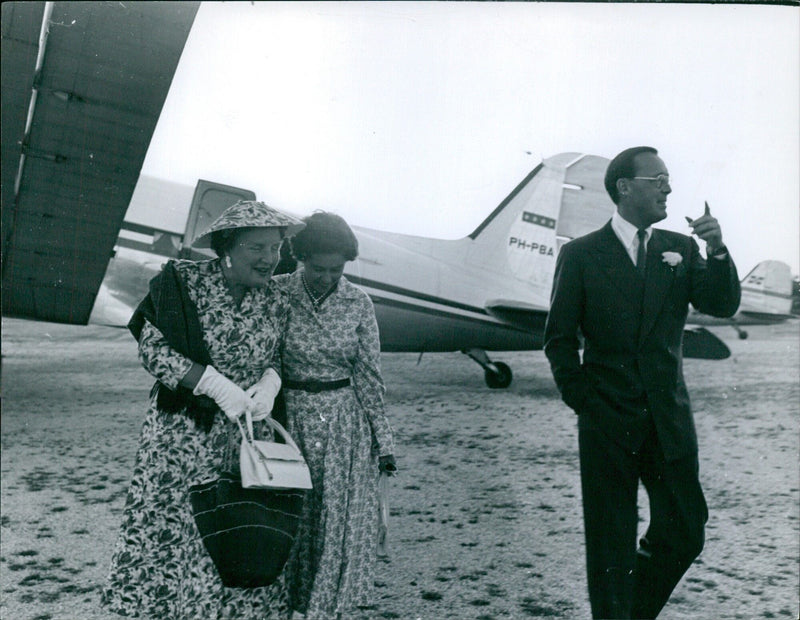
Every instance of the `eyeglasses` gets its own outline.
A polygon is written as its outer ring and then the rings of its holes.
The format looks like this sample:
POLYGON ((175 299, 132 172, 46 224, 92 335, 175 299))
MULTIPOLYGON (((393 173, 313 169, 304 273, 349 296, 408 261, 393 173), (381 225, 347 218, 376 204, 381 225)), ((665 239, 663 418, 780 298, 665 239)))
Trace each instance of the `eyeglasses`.
POLYGON ((634 176, 633 179, 655 181, 657 190, 663 190, 666 186, 670 186, 670 178, 668 174, 659 174, 658 176, 652 177, 634 176))

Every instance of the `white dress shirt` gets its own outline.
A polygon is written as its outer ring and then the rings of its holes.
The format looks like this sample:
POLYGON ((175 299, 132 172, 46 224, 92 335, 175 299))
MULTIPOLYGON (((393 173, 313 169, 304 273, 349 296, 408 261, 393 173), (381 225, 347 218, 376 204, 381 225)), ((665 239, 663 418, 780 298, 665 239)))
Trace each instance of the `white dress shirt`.
MULTIPOLYGON (((638 230, 634 225, 622 218, 618 212, 615 212, 612 217, 611 222, 612 229, 622 244, 635 267, 636 266, 639 241, 637 234, 638 230)), ((652 227, 646 227, 645 250, 652 234, 652 227)))

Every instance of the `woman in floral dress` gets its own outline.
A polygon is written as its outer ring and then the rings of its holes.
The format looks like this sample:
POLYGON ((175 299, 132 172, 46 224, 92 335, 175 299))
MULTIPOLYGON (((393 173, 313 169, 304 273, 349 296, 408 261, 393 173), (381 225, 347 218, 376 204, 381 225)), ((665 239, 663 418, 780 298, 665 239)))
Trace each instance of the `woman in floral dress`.
POLYGON ((275 368, 280 368, 279 349, 288 313, 288 299, 270 282, 283 235, 296 221, 262 203, 242 200, 225 211, 195 243, 195 247, 212 247, 220 258, 206 261, 171 261, 151 283, 150 292, 128 325, 139 340, 139 354, 144 366, 157 380, 142 431, 120 533, 102 603, 109 610, 124 616, 179 620, 288 618, 286 592, 281 578, 269 587, 246 589, 224 587, 196 529, 187 494, 190 486, 217 478, 220 472, 238 469, 239 430, 234 420, 249 408, 257 420, 265 419, 281 383, 275 368))
POLYGON ((293 253, 303 266, 292 274, 274 278, 289 295, 291 307, 283 349, 283 382, 289 431, 302 450, 311 471, 313 489, 308 493, 297 537, 285 573, 294 617, 321 620, 354 617, 360 608, 371 606, 378 539, 379 516, 378 483, 380 474, 395 472, 392 431, 385 414, 383 399, 384 388, 379 367, 379 333, 372 303, 366 293, 341 277, 345 263, 357 257, 357 240, 346 222, 333 214, 318 212, 304 220, 306 227, 291 240, 293 253))

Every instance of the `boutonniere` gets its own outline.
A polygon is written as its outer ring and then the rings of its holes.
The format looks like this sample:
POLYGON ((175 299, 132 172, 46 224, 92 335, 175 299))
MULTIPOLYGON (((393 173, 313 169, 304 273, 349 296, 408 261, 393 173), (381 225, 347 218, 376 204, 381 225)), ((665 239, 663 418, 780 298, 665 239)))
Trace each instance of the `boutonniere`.
POLYGON ((676 252, 671 252, 667 251, 662 253, 662 261, 668 264, 671 268, 675 268, 677 266, 681 263, 683 258, 681 254, 676 252))

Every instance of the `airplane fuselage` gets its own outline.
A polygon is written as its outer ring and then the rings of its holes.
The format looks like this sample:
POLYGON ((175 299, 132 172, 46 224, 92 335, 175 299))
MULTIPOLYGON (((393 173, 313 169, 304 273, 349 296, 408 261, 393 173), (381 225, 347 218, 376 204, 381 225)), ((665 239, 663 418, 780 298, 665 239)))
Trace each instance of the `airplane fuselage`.
MULTIPOLYGON (((348 279, 364 289, 372 299, 380 327, 382 350, 387 351, 444 352, 462 350, 475 347, 490 350, 533 350, 542 348, 541 332, 534 332, 509 325, 489 315, 484 306, 487 298, 519 296, 522 285, 498 274, 483 273, 481 269, 471 264, 469 246, 474 243, 471 239, 446 241, 386 233, 355 227, 360 247, 360 256, 346 267, 345 274, 348 279)), ((547 313, 542 311, 542 327, 547 313)))

